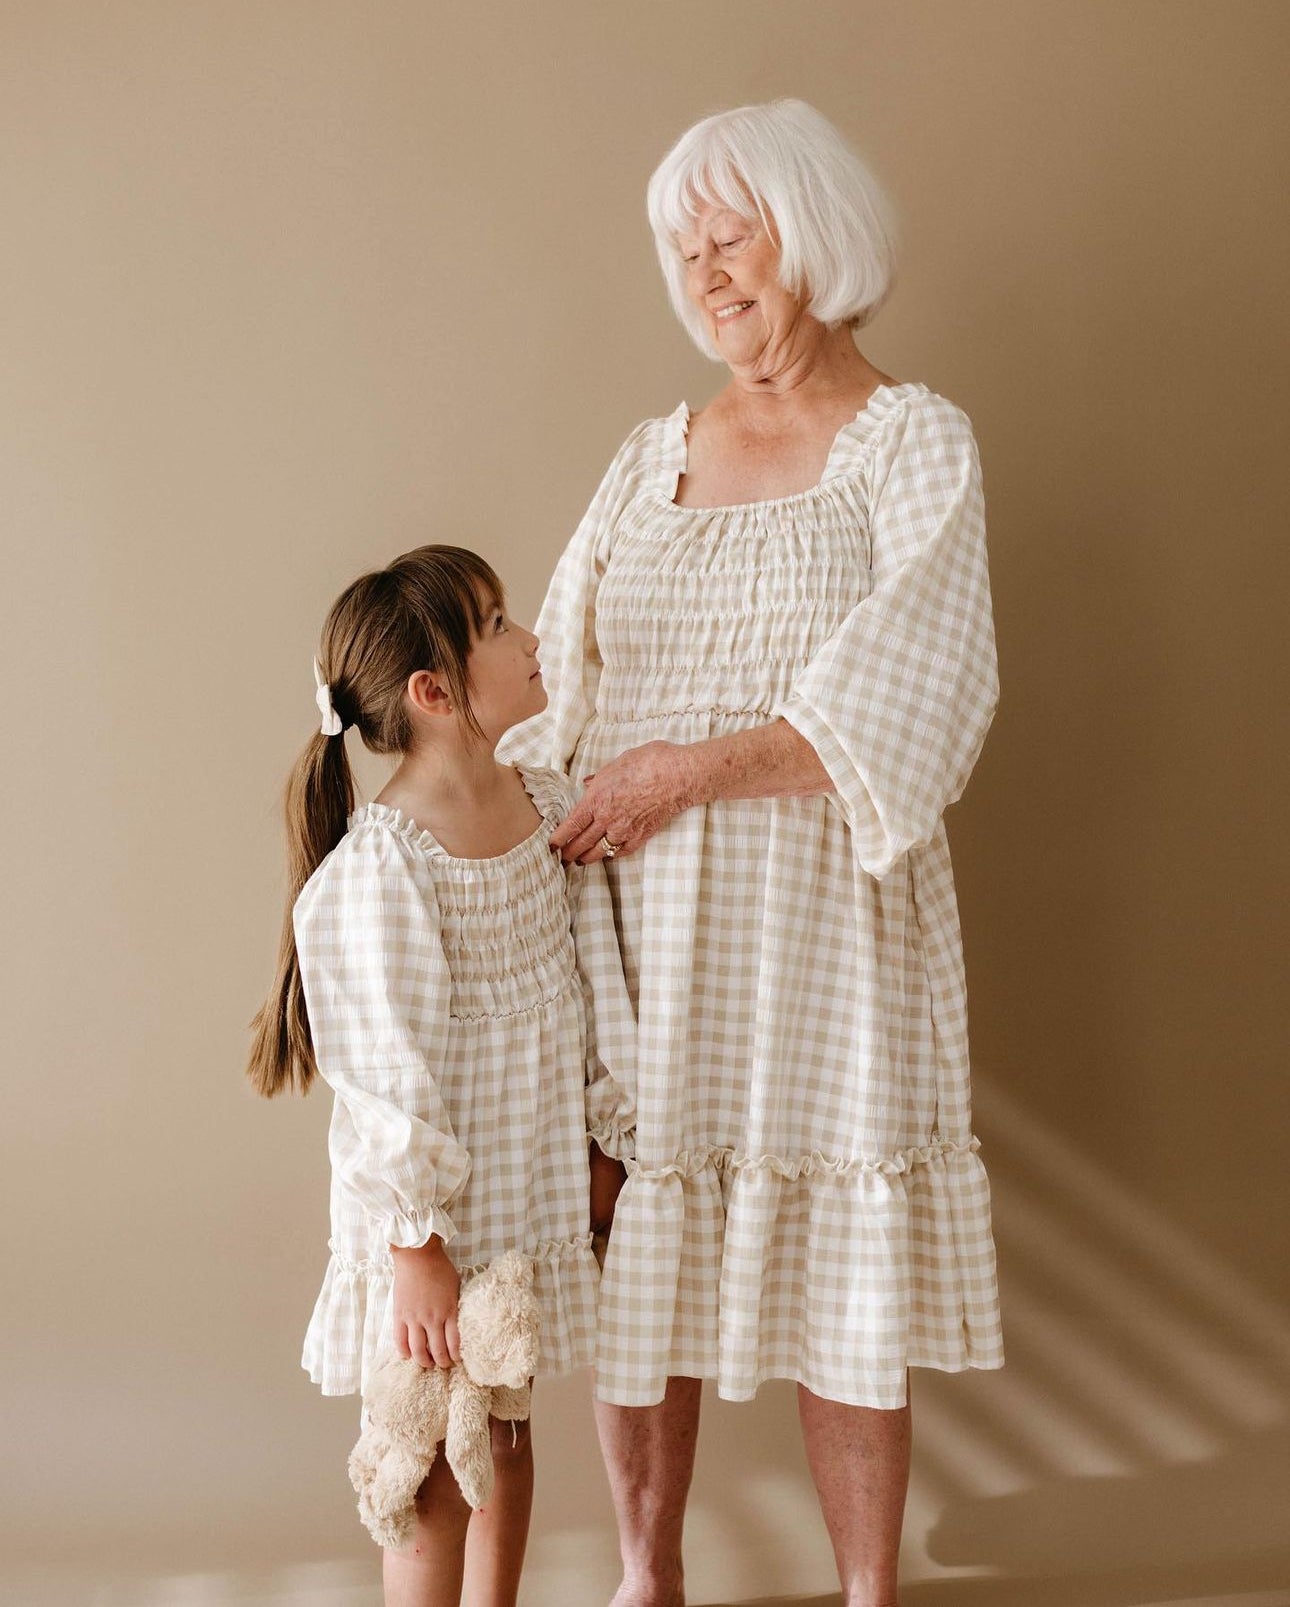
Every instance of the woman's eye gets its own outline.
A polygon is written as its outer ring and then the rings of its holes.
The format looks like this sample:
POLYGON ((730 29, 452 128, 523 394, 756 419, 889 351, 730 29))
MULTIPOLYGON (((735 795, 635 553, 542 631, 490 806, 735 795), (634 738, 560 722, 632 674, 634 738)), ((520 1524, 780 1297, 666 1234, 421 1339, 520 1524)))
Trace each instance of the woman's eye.
POLYGON ((744 237, 736 237, 736 238, 719 243, 722 250, 729 250, 742 243, 744 237))

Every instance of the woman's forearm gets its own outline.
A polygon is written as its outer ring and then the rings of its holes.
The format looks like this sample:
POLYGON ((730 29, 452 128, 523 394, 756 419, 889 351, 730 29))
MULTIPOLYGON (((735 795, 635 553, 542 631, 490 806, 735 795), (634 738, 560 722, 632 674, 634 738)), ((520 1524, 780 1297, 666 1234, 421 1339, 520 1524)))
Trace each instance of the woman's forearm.
POLYGON ((566 862, 594 863, 603 857, 636 852, 682 811, 719 800, 812 796, 833 791, 833 783, 810 743, 782 718, 759 727, 690 744, 657 739, 624 751, 584 780, 583 795, 548 839, 566 862))
POLYGON ((833 783, 812 745, 782 717, 762 726, 688 745, 685 750, 691 805, 726 800, 816 795, 834 790, 833 783))

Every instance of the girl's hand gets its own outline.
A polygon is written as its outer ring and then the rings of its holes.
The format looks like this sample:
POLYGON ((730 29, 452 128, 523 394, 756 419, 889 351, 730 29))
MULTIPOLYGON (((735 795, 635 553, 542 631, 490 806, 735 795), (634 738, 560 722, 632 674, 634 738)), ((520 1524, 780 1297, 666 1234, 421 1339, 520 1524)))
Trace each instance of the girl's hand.
POLYGON ((460 1277, 438 1237, 433 1235, 426 1245, 416 1248, 390 1247, 394 1264, 394 1339, 399 1355, 428 1369, 433 1366, 447 1368, 460 1359, 457 1319, 460 1277))
POLYGON ((622 1162, 605 1155, 593 1140, 590 1146, 590 1226, 594 1233, 608 1235, 612 1224, 618 1195, 626 1180, 626 1169, 622 1162))
POLYGON ((698 766, 691 746, 658 740, 630 749, 604 765, 601 770, 586 778, 583 797, 551 836, 551 847, 560 851, 564 862, 594 863, 606 857, 601 841, 602 836, 615 846, 615 858, 634 852, 681 812, 700 801, 698 766))

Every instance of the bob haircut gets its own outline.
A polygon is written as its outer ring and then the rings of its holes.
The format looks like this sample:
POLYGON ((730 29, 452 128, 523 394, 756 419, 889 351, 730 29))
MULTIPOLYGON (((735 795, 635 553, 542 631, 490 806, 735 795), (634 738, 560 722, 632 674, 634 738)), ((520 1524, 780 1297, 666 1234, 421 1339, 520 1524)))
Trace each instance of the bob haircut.
POLYGON ((809 313, 825 325, 864 326, 883 304, 894 282, 894 227, 889 204, 871 172, 828 120, 802 100, 786 99, 719 112, 697 123, 682 135, 653 173, 647 191, 648 214, 673 309, 699 348, 710 358, 721 360, 704 320, 685 294, 685 268, 677 244, 703 204, 728 207, 750 217, 754 210, 780 247, 779 277, 786 290, 803 300, 809 313))

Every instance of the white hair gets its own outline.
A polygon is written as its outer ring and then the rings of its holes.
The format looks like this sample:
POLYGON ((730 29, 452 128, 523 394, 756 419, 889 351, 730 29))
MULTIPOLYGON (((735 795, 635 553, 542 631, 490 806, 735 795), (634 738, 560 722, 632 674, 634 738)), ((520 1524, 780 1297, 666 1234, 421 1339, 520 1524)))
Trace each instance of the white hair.
POLYGON ((685 294, 685 268, 677 242, 704 204, 728 207, 748 216, 750 204, 767 227, 772 222, 780 245, 779 278, 785 289, 803 300, 808 312, 825 325, 861 327, 874 315, 889 293, 894 279, 894 227, 889 204, 869 169, 826 118, 802 100, 784 99, 720 112, 697 123, 682 135, 653 173, 647 191, 648 215, 673 308, 696 344, 707 356, 721 360, 702 316, 685 294))

